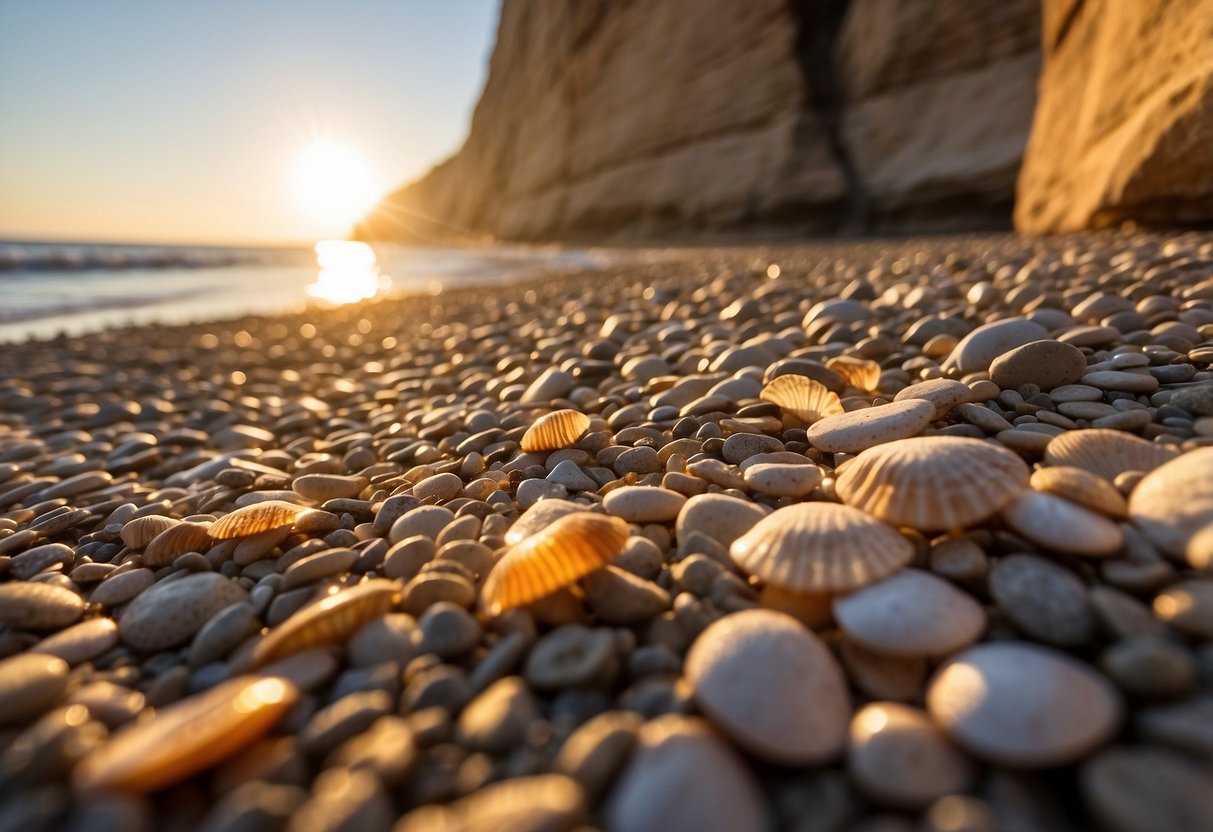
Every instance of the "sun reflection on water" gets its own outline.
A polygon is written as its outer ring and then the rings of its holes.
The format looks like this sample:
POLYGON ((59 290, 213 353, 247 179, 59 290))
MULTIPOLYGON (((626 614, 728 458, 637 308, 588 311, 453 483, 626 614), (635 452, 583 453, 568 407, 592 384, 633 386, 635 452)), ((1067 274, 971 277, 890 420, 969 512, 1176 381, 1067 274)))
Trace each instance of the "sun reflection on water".
POLYGON ((369 245, 361 242, 334 240, 325 240, 317 243, 315 249, 319 270, 315 281, 305 289, 310 296, 335 304, 346 304, 372 298, 390 286, 390 277, 380 274, 375 252, 369 245))

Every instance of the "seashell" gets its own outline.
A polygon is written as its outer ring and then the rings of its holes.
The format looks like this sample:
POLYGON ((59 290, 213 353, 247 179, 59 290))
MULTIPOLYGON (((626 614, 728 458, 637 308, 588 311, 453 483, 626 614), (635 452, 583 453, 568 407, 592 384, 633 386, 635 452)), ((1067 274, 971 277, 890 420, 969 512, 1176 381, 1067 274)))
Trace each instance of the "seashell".
POLYGON ((271 530, 289 527, 303 514, 313 510, 308 508, 280 500, 268 500, 251 504, 235 510, 220 519, 211 526, 209 535, 218 540, 247 537, 271 530))
POLYGON ((1127 513, 1127 504, 1124 498, 1110 482, 1087 470, 1070 466, 1051 466, 1038 469, 1032 473, 1029 483, 1034 490, 1053 494, 1112 518, 1123 519, 1127 513))
POLYGON ((547 527, 506 551, 487 576, 481 592, 481 602, 490 615, 498 615, 507 610, 529 604, 572 584, 581 577, 607 564, 621 551, 629 536, 630 525, 622 519, 588 512, 581 512, 560 518, 547 527))
POLYGON ((528 453, 556 450, 572 446, 590 428, 590 418, 584 414, 572 409, 563 409, 540 416, 524 434, 520 443, 521 450, 528 453))
POLYGON ((204 552, 211 547, 213 542, 210 532, 211 527, 207 524, 188 522, 177 522, 160 533, 146 545, 143 554, 143 563, 147 566, 159 567, 169 564, 177 557, 188 552, 204 552))
POLYGON ((171 527, 178 524, 179 520, 160 515, 149 515, 129 520, 121 529, 120 536, 124 544, 131 549, 137 550, 142 549, 161 533, 171 527))
POLYGON ((509 546, 513 546, 550 525, 557 520, 567 515, 587 511, 586 505, 559 499, 546 499, 540 501, 520 515, 505 535, 505 543, 509 546))
POLYGON ((954 531, 979 523, 998 512, 1027 487, 1029 472, 1026 464, 1012 451, 991 442, 963 437, 931 436, 897 440, 865 450, 839 474, 835 485, 838 495, 845 503, 897 526, 907 526, 926 531, 945 530, 954 531))
POLYGON ((1044 450, 1044 460, 1047 466, 1071 466, 1086 470, 1111 482, 1120 474, 1127 471, 1149 472, 1178 456, 1177 451, 1165 445, 1148 441, 1121 431, 1102 429, 1086 429, 1062 433, 1051 440, 1044 450))
POLYGON ((1153 543, 1172 556, 1187 557, 1194 566, 1207 559, 1210 532, 1199 533, 1213 525, 1213 448, 1206 447, 1196 449, 1162 465, 1144 477, 1129 498, 1129 516, 1153 543))
POLYGON ((773 403, 807 424, 811 424, 823 418, 844 413, 839 396, 828 389, 821 383, 809 377, 791 374, 785 374, 775 378, 761 390, 760 399, 773 403))
POLYGON ((298 699, 299 693, 293 684, 282 678, 242 676, 159 710, 149 719, 129 724, 82 759, 73 772, 73 783, 79 791, 108 790, 150 793, 188 778, 235 754, 266 733, 298 699))
POLYGON ((839 356, 826 360, 826 367, 840 374, 850 386, 866 391, 873 391, 878 387, 881 373, 881 367, 876 361, 850 356, 839 356))
POLYGON ((853 508, 832 503, 814 502, 783 507, 757 522, 751 529, 732 543, 729 551, 734 562, 746 572, 785 590, 804 593, 829 593, 849 591, 874 582, 904 567, 914 556, 914 546, 893 528, 853 508))
POLYGON ((303 608, 267 634, 257 645, 252 654, 252 667, 258 667, 266 663, 312 647, 337 644, 345 641, 370 620, 387 614, 401 591, 399 582, 383 579, 372 579, 356 586, 339 591, 303 608))
POLYGON ((1034 543, 1054 551, 1083 556, 1100 557, 1114 555, 1123 546, 1124 536, 1120 526, 1107 518, 1066 500, 1048 493, 1027 490, 1002 511, 1003 520, 1016 532, 1034 543))

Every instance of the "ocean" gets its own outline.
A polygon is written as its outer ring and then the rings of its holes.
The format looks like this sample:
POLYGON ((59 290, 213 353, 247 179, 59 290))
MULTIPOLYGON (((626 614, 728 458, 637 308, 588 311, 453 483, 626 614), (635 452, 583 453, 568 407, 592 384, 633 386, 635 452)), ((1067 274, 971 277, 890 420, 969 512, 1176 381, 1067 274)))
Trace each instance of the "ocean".
POLYGON ((324 241, 311 248, 263 248, 0 242, 0 343, 77 334, 113 327, 157 322, 177 323, 297 309, 308 303, 342 303, 389 293, 432 291, 450 287, 492 284, 516 279, 541 270, 598 269, 614 257, 606 251, 522 246, 491 246, 472 248, 439 248, 324 241))

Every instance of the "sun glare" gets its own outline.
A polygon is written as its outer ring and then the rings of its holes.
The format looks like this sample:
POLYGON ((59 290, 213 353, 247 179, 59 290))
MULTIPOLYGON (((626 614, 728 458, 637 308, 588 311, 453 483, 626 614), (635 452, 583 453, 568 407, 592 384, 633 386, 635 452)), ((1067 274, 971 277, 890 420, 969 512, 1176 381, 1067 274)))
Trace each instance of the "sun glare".
POLYGON ((319 270, 315 282, 307 287, 306 291, 313 297, 335 304, 343 304, 371 298, 390 285, 390 278, 380 273, 374 250, 365 243, 340 240, 326 240, 316 244, 315 248, 319 270))
POLYGON ((351 225, 372 207, 376 196, 366 164, 355 150, 328 140, 320 140, 307 145, 300 154, 295 167, 295 184, 301 208, 316 221, 338 227, 351 225))

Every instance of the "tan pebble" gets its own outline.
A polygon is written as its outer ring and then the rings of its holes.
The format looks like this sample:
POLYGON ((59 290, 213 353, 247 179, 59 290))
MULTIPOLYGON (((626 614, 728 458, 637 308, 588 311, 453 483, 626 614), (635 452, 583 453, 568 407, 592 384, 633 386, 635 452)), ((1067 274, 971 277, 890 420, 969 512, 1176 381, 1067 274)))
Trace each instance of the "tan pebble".
POLYGON ((934 405, 924 400, 912 399, 853 411, 824 419, 810 426, 808 430, 808 441, 818 449, 832 453, 856 453, 880 444, 917 435, 929 425, 934 416, 934 405))
POLYGON ((252 666, 256 667, 314 647, 342 644, 370 620, 386 614, 402 591, 399 582, 382 579, 372 579, 361 584, 337 592, 307 606, 276 627, 259 642, 252 656, 252 666))
POLYGON ((556 450, 572 446, 590 427, 590 417, 575 410, 565 409, 546 414, 535 421, 523 436, 520 444, 522 451, 529 453, 556 450))
POLYGON ((838 646, 841 661, 846 670, 849 681, 866 696, 873 699, 907 702, 921 701, 928 670, 928 660, 920 657, 897 657, 871 650, 849 639, 842 639, 838 646))
POLYGON ((932 574, 915 569, 905 569, 889 578, 834 601, 834 617, 848 637, 873 650, 896 656, 911 657, 930 657, 947 656, 975 642, 986 628, 986 616, 980 604, 967 594, 932 574))
POLYGON ((59 629, 75 623, 82 617, 87 604, 79 595, 66 588, 44 583, 11 582, 0 585, 0 621, 14 628, 40 630, 59 629))
POLYGON ((146 568, 139 568, 115 574, 103 580, 89 595, 89 602, 107 607, 114 607, 128 602, 155 583, 155 572, 146 568))
POLYGON ((55 656, 32 653, 24 653, 0 660, 0 725, 15 726, 37 718, 52 707, 62 696, 67 689, 69 668, 64 660, 55 656))
POLYGON ((1013 390, 1030 383, 1046 391, 1065 385, 1077 383, 1087 371, 1086 356, 1075 346, 1058 341, 1046 339, 1032 342, 1012 349, 995 358, 989 369, 991 380, 1003 388, 1013 390))
POLYGON ((824 476, 816 465, 802 464, 760 463, 743 468, 743 480, 748 487, 756 492, 775 496, 798 497, 806 496, 819 486, 824 476))
POLYGON ((84 758, 74 769, 72 781, 79 791, 110 790, 150 793, 188 778, 233 755, 267 732, 298 699, 298 691, 290 682, 279 678, 261 678, 248 676, 231 680, 159 711, 150 719, 131 724, 84 758))
POLYGON ((295 478, 291 485, 292 489, 301 496, 315 503, 322 503, 332 499, 356 498, 369 483, 365 477, 357 476, 344 476, 320 473, 309 473, 295 478))
POLYGON ((702 534, 727 547, 769 513, 762 507, 749 501, 726 495, 709 493, 690 497, 681 509, 675 524, 675 537, 681 541, 694 532, 702 534))
MULTIPOLYGON (((625 486, 612 491, 603 499, 603 506, 607 513, 620 517, 629 522, 638 523, 669 522, 676 519, 686 501, 686 497, 676 492, 667 489, 641 486, 625 486)), ((536 505, 543 505, 544 501, 536 505)))
POLYGON ((967 384, 951 379, 931 379, 908 386, 897 393, 894 398, 894 402, 912 399, 919 399, 930 402, 935 408, 934 419, 941 419, 953 410, 956 406, 969 401, 972 393, 967 384))
POLYGON ((842 748, 852 708, 843 673, 827 647, 810 631, 786 615, 766 610, 747 610, 723 617, 703 631, 688 651, 685 672, 700 708, 723 730, 747 750, 766 760, 799 765, 824 761, 837 755, 842 748))
POLYGON ((1144 477, 1132 492, 1129 502, 1129 514, 1133 522, 1157 546, 1174 557, 1185 557, 1198 532, 1213 525, 1213 447, 1204 447, 1189 452, 1160 466, 1144 477))
POLYGON ((1012 349, 1021 345, 1048 338, 1048 331, 1039 324, 1021 317, 1013 317, 981 325, 962 338, 943 365, 945 370, 953 368, 961 373, 973 373, 987 370, 994 359, 1012 349))
POLYGON ((116 623, 110 618, 103 617, 86 620, 45 638, 31 648, 29 652, 55 656, 74 666, 93 659, 105 653, 117 644, 119 637, 116 623))
POLYGON ((1154 599, 1153 608, 1156 616, 1176 630, 1207 640, 1213 639, 1213 579, 1201 578, 1193 578, 1172 585, 1154 599))
POLYGON ((996 642, 975 646, 955 657, 938 671, 927 689, 927 707, 932 717, 952 738, 978 758, 1000 765, 1031 768, 1059 766, 1080 759, 1110 739, 1118 729, 1123 715, 1123 703, 1112 685, 1087 665, 1057 650, 1020 642, 996 642))
POLYGON ((1032 473, 1029 485, 1035 490, 1053 494, 1115 519, 1123 519, 1127 514, 1127 502, 1111 483, 1084 469, 1065 466, 1051 466, 1038 469, 1032 473))
POLYGON ((1054 495, 1035 491, 1027 491, 1003 510, 1002 518, 1013 530, 1034 543, 1051 550, 1080 556, 1101 557, 1111 556, 1120 550, 1124 541, 1124 534, 1118 525, 1105 517, 1054 495))

